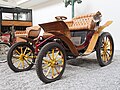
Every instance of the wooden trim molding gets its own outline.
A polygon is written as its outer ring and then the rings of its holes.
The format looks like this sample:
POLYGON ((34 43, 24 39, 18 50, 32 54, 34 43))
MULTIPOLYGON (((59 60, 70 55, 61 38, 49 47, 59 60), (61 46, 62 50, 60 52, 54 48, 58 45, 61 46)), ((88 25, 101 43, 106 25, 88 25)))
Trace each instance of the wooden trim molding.
POLYGON ((32 26, 32 22, 19 21, 2 21, 2 26, 13 26, 11 25, 18 26, 32 26))

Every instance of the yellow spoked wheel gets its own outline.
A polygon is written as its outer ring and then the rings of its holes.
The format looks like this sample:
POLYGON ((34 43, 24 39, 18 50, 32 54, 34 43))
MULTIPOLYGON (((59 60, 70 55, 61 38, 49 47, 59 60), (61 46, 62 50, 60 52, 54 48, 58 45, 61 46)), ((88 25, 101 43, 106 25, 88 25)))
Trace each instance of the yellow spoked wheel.
POLYGON ((97 47, 96 52, 97 50, 96 54, 97 52, 97 58, 100 65, 101 66, 105 66, 111 63, 113 57, 114 49, 114 43, 111 35, 109 34, 111 33, 105 32, 104 33, 103 32, 99 38, 98 42, 97 43, 97 47))
POLYGON ((36 67, 37 74, 40 79, 41 80, 45 83, 49 83, 54 81, 60 79, 64 71, 65 67, 65 61, 66 57, 65 56, 65 52, 62 46, 55 42, 51 42, 47 44, 41 49, 41 50, 38 55, 36 67))
POLYGON ((34 50, 32 46, 30 45, 29 44, 29 43, 24 42, 21 42, 14 44, 10 49, 8 53, 7 59, 9 67, 14 71, 17 72, 25 71, 31 69, 34 64, 35 60, 34 50))

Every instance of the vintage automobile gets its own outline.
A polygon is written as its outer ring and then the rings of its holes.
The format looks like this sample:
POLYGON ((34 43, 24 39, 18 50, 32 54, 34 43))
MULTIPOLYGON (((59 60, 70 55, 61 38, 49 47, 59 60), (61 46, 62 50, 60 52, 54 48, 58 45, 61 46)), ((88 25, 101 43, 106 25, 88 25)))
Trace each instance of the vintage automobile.
MULTIPOLYGON (((29 42, 31 42, 32 43, 22 42, 16 43, 16 44, 12 46, 8 54, 8 64, 12 70, 16 72, 28 70, 32 67, 35 61, 36 56, 37 56, 36 65, 36 71, 39 78, 45 83, 49 83, 60 79, 65 69, 66 64, 66 60, 70 58, 75 58, 79 56, 83 56, 88 55, 95 51, 96 51, 97 59, 100 66, 105 66, 111 63, 113 57, 114 51, 114 44, 113 39, 110 33, 108 32, 102 32, 103 29, 108 26, 113 22, 111 21, 107 21, 104 25, 100 26, 101 19, 102 15, 99 11, 96 13, 88 14, 75 17, 70 21, 65 21, 67 22, 61 21, 66 18, 62 16, 55 17, 58 21, 40 24, 39 25, 45 32, 43 36, 33 40, 29 38, 21 37, 21 38, 25 39, 29 42), (37 40, 36 42, 34 41, 37 40), (15 58, 14 60, 12 59, 15 58)), ((32 36, 34 36, 35 32, 32 32, 32 36)))

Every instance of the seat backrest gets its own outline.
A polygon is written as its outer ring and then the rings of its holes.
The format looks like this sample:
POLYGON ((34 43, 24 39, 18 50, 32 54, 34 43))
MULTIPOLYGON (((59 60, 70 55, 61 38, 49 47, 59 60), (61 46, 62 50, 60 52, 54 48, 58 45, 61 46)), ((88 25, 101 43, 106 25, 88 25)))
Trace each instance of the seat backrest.
POLYGON ((26 32, 28 36, 29 37, 33 37, 34 38, 38 37, 39 34, 41 29, 40 26, 34 26, 26 28, 26 32))
POLYGON ((72 27, 74 27, 76 29, 89 29, 90 30, 95 28, 95 24, 93 20, 93 16, 96 14, 91 13, 93 14, 90 14, 78 16, 74 18, 73 19, 73 23, 72 27))

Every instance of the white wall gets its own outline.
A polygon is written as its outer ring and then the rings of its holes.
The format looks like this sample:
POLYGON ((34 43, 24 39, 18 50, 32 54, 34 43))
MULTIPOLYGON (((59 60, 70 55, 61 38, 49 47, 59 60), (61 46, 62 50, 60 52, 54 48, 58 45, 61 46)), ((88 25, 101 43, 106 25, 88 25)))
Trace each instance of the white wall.
MULTIPOLYGON (((75 16, 82 14, 94 12, 100 11, 101 12, 103 16, 101 24, 105 23, 108 20, 113 20, 113 24, 104 30, 110 32, 112 35, 114 40, 115 46, 115 50, 120 50, 120 30, 119 32, 120 28, 119 26, 120 24, 120 0, 81 0, 84 1, 80 4, 75 3, 75 16)), ((69 21, 71 18, 71 6, 68 6, 66 9, 64 6, 63 0, 51 0, 51 1, 32 7, 33 9, 33 25, 38 25, 36 24, 52 21, 56 20, 53 18, 56 16, 57 16, 61 15, 69 17, 68 18, 69 21)))

